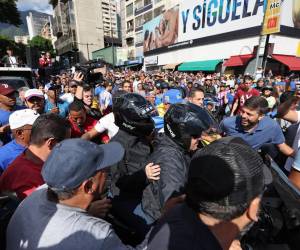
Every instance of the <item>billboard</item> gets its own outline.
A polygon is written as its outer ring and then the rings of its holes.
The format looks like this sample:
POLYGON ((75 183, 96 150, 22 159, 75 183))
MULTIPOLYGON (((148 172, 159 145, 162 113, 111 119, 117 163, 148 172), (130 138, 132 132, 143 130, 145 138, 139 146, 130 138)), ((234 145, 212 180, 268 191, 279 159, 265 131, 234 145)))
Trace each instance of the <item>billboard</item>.
POLYGON ((285 0, 282 4, 282 10, 281 17, 282 15, 281 21, 281 25, 287 26, 293 28, 300 29, 300 1, 298 0, 288 0, 290 1, 285 0))
POLYGON ((145 52, 174 44, 178 42, 178 29, 179 11, 179 7, 177 6, 168 10, 162 14, 143 25, 144 48, 144 52, 145 52))
POLYGON ((164 52, 173 49, 177 49, 201 45, 208 43, 208 38, 215 40, 215 42, 227 41, 231 39, 241 38, 249 36, 260 35, 261 27, 264 15, 264 10, 267 0, 184 0, 178 5, 162 14, 149 22, 144 24, 144 54, 149 55, 160 52, 164 52))

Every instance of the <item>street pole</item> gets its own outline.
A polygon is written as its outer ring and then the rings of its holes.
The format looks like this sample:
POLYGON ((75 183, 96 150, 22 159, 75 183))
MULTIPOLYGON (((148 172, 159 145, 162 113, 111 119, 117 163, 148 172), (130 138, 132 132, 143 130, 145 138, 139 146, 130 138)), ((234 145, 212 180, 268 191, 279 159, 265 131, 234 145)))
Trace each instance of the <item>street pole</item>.
POLYGON ((112 41, 111 39, 112 43, 111 42, 112 50, 112 58, 113 56, 112 61, 113 65, 112 65, 114 70, 115 66, 115 56, 114 45, 113 30, 111 26, 111 37, 112 41))
POLYGON ((263 76, 265 76, 265 72, 267 63, 269 48, 269 43, 270 35, 269 33, 266 37, 266 41, 264 50, 263 61, 262 63, 263 67, 263 73, 262 71, 263 76))
POLYGON ((86 43, 87 49, 88 61, 90 61, 89 50, 89 43, 86 43))

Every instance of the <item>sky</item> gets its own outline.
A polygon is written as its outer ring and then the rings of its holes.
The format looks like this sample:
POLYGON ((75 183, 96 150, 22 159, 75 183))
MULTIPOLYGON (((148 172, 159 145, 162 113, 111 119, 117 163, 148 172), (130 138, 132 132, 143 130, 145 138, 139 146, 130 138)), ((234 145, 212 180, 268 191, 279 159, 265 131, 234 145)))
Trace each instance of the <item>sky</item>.
POLYGON ((45 13, 50 14, 52 14, 52 8, 50 4, 49 6, 49 0, 18 0, 17 2, 17 6, 19 10, 23 11, 30 10, 34 10, 45 13))

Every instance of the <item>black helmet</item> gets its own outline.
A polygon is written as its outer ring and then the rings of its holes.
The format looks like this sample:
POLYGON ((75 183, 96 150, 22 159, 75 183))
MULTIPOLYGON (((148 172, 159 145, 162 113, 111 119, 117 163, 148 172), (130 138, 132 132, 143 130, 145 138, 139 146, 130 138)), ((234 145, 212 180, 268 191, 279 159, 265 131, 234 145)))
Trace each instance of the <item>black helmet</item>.
POLYGON ((165 134, 182 147, 186 150, 189 150, 191 142, 192 137, 198 137, 203 133, 201 132, 207 131, 211 128, 217 127, 217 123, 211 115, 204 109, 196 105, 192 104, 174 104, 168 110, 164 117, 164 128, 165 134))
POLYGON ((142 96, 138 94, 134 93, 126 93, 114 99, 113 107, 113 111, 115 118, 115 124, 123 130, 127 131, 128 133, 133 134, 139 136, 146 136, 150 135, 153 131, 155 127, 154 122, 151 117, 151 114, 154 110, 153 106, 142 96))

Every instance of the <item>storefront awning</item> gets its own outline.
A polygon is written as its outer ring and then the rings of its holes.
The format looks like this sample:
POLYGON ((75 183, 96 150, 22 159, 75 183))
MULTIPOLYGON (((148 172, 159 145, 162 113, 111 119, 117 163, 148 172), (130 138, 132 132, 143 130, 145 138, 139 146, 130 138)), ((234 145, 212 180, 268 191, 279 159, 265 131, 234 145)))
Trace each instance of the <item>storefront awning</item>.
POLYGON ((255 57, 254 56, 253 54, 248 54, 246 55, 241 55, 231 56, 224 64, 225 67, 230 67, 245 66, 249 61, 250 60, 255 57))
POLYGON ((181 63, 177 63, 175 64, 168 64, 163 66, 163 69, 166 70, 173 70, 181 63))
POLYGON ((215 71, 216 69, 217 64, 218 64, 224 60, 220 59, 216 59, 218 60, 214 60, 200 61, 188 62, 181 64, 178 68, 179 71, 215 71))
POLYGON ((294 71, 300 71, 300 58, 294 56, 286 55, 277 55, 273 54, 272 57, 273 59, 278 61, 287 66, 288 66, 289 70, 294 71))

